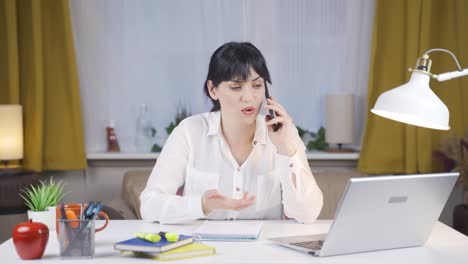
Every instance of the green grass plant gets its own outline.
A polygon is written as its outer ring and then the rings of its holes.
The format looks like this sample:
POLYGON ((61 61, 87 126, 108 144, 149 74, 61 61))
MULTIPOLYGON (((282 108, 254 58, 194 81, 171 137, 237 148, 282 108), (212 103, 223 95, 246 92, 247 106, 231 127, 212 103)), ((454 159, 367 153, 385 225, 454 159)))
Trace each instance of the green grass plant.
POLYGON ((30 210, 35 211, 46 211, 51 206, 56 206, 61 199, 67 194, 62 191, 64 186, 63 181, 56 182, 53 177, 48 181, 40 181, 40 184, 36 185, 32 184, 28 187, 21 190, 25 195, 19 194, 24 200, 26 205, 30 210))

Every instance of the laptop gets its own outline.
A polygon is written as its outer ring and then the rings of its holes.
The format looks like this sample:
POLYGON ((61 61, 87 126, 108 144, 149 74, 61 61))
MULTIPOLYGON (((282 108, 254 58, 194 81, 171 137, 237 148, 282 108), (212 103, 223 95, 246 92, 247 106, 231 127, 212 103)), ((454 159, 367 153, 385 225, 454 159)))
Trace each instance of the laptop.
POLYGON ((336 213, 335 218, 328 233, 319 235, 294 236, 269 238, 274 242, 284 246, 318 256, 328 256, 400 248, 420 246, 424 244, 430 235, 433 226, 438 219, 459 176, 459 172, 453 173, 421 174, 416 175, 386 176, 351 178, 348 183, 336 213))

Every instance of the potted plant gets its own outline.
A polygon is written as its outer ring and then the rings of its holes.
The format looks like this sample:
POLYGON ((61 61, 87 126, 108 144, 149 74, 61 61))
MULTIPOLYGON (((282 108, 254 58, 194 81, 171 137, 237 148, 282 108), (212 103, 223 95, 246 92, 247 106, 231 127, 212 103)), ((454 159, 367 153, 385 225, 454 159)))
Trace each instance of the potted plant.
POLYGON ((182 105, 178 107, 177 112, 175 116, 174 121, 169 124, 165 129, 168 136, 170 135, 176 126, 180 124, 180 122, 191 115, 191 114, 184 105, 182 105))
MULTIPOLYGON (((168 137, 170 135, 177 125, 179 125, 181 121, 190 116, 191 114, 184 105, 180 105, 177 109, 177 111, 173 121, 170 122, 167 127, 164 127, 168 137)), ((157 130, 155 127, 151 127, 151 136, 153 143, 151 150, 151 152, 161 152, 162 148, 162 146, 157 143, 156 140, 157 130)))
POLYGON ((468 137, 459 139, 455 137, 447 138, 441 143, 441 147, 433 152, 433 156, 437 161, 441 162, 441 167, 442 171, 455 171, 460 173, 458 184, 462 185, 463 191, 463 202, 454 208, 453 219, 453 228, 468 236, 468 137))
POLYGON ((323 151, 327 149, 328 145, 326 142, 325 137, 325 129, 324 127, 320 127, 318 131, 315 133, 302 128, 298 126, 295 127, 298 129, 298 133, 300 137, 304 143, 308 151, 319 150, 319 151, 323 151))
POLYGON ((26 205, 29 209, 27 213, 28 213, 28 219, 32 219, 36 222, 41 222, 47 225, 50 231, 55 230, 56 212, 56 208, 55 208, 58 203, 65 195, 63 191, 63 181, 56 182, 53 177, 48 181, 42 181, 37 185, 32 184, 28 187, 21 190, 24 194, 19 194, 24 200, 26 205))

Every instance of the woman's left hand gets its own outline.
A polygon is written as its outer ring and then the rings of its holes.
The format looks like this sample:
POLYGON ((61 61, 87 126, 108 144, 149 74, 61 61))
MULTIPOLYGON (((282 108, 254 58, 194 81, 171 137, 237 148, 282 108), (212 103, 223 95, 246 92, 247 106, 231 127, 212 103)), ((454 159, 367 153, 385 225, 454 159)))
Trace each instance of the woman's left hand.
POLYGON ((296 151, 296 147, 293 140, 293 120, 288 114, 284 107, 277 102, 273 97, 267 98, 267 103, 264 107, 268 110, 272 110, 276 112, 276 117, 270 120, 270 116, 268 114, 266 117, 266 124, 268 128, 268 133, 271 140, 276 147, 278 154, 286 155, 290 157, 294 155, 296 151), (274 133, 273 129, 273 124, 281 122, 282 127, 274 133))

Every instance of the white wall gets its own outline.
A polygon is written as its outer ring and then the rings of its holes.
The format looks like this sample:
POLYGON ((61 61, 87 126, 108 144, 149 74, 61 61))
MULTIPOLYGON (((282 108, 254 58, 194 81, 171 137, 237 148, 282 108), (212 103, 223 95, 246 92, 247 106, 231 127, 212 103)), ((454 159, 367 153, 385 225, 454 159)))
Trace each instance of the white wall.
POLYGON ((374 0, 333 0, 313 1, 307 0, 285 1, 276 0, 234 1, 195 0, 191 1, 117 0, 84 1, 70 0, 83 108, 87 152, 99 152, 105 150, 106 145, 104 128, 110 119, 117 120, 117 132, 123 151, 133 151, 137 112, 140 104, 144 103, 149 106, 152 121, 158 130, 159 136, 165 136, 164 128, 173 118, 179 105, 186 104, 193 114, 210 110, 210 104, 201 91, 205 79, 210 56, 217 47, 228 41, 250 41, 262 51, 272 74, 273 84, 271 91, 289 111, 298 126, 315 131, 325 124, 325 94, 335 92, 350 92, 357 95, 355 141, 359 146, 366 116, 367 77, 374 6, 374 0))

